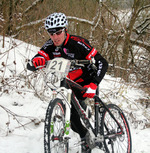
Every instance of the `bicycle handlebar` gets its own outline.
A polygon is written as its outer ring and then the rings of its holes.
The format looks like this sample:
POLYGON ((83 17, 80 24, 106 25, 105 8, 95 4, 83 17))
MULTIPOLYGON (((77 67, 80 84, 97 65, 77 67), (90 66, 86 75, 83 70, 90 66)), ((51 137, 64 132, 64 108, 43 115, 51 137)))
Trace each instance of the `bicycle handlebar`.
POLYGON ((94 57, 91 57, 91 60, 71 60, 71 66, 79 66, 84 67, 84 65, 89 64, 91 64, 91 67, 94 71, 98 69, 97 68, 95 65, 95 61, 94 57))
MULTIPOLYGON (((91 67, 94 71, 98 69, 97 68, 95 65, 95 61, 93 57, 91 57, 91 60, 75 60, 77 59, 73 60, 69 60, 71 61, 71 66, 78 66, 83 67, 87 64, 91 64, 91 67)), ((35 71, 39 69, 40 68, 42 67, 40 66, 39 66, 35 68, 31 61, 29 59, 29 62, 27 64, 27 69, 31 71, 35 71)), ((47 64, 46 62, 46 64, 45 67, 47 64)))

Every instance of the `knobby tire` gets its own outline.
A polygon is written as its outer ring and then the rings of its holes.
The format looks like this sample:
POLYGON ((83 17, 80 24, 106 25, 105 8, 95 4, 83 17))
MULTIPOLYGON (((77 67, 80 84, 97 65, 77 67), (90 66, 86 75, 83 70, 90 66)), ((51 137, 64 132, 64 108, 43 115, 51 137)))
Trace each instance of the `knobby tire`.
POLYGON ((45 120, 44 133, 44 153, 68 153, 68 142, 64 141, 63 136, 64 136, 65 126, 65 115, 66 111, 65 110, 65 106, 62 101, 61 99, 57 98, 53 100, 49 103, 49 105, 47 109, 45 120))
POLYGON ((104 110, 102 117, 101 126, 102 124, 102 130, 104 134, 104 144, 105 152, 108 153, 131 153, 132 149, 131 135, 129 125, 125 116, 121 109, 117 106, 113 104, 111 104, 107 105, 108 108, 114 116, 119 124, 120 124, 123 129, 123 134, 119 136, 109 137, 107 136, 111 134, 112 136, 115 133, 117 133, 119 129, 117 124, 112 118, 108 112, 107 110, 104 110))

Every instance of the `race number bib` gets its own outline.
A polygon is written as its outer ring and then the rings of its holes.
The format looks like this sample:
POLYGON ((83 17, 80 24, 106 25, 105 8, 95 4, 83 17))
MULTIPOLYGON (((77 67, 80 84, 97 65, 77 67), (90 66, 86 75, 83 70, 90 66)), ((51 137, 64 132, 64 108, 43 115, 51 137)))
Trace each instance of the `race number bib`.
POLYGON ((65 77, 68 73, 70 68, 70 64, 71 64, 69 60, 62 58, 55 58, 55 59, 48 61, 48 63, 46 67, 47 70, 53 72, 57 73, 58 74, 65 75, 65 77))

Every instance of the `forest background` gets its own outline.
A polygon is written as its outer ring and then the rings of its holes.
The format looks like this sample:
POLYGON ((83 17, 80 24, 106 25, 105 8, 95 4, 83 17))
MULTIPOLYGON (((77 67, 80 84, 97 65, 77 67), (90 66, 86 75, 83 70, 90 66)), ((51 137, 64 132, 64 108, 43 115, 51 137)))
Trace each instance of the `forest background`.
POLYGON ((44 28, 44 22, 46 17, 50 14, 54 12, 61 12, 65 13, 68 18, 69 23, 68 30, 69 33, 79 35, 88 39, 95 48, 106 58, 109 63, 109 73, 114 76, 123 78, 126 81, 135 81, 135 83, 140 82, 139 86, 147 92, 149 92, 150 83, 149 78, 150 80, 150 62, 149 58, 150 52, 150 10, 149 12, 150 5, 149 0, 80 0, 7 0, 1 0, 0 5, 0 35, 3 35, 3 47, 5 46, 4 42, 6 36, 10 36, 17 39, 21 40, 34 45, 41 47, 44 43, 49 37, 47 33, 44 28))
MULTIPOLYGON (((61 12, 65 13, 68 19, 69 25, 67 29, 70 34, 79 35, 88 39, 93 46, 106 58, 109 63, 109 67, 108 74, 115 77, 119 77, 123 80, 130 83, 139 88, 150 95, 150 10, 150 4, 149 0, 0 0, 0 35, 3 36, 3 42, 1 48, 5 48, 5 38, 9 37, 21 40, 25 42, 36 46, 41 47, 49 37, 44 27, 44 22, 46 17, 50 14, 54 12, 61 12)), ((8 57, 5 62, 0 63, 3 67, 0 73, 4 74, 7 66, 8 57)), ((146 107, 149 107, 150 101, 149 95, 146 99, 142 99, 138 102, 146 103, 146 107)), ((7 79, 2 75, 0 79, 2 84, 5 85, 3 81, 7 79)), ((9 50, 3 53, 0 51, 1 56, 9 54, 9 50)), ((13 64, 16 66, 16 61, 14 60, 13 64)))

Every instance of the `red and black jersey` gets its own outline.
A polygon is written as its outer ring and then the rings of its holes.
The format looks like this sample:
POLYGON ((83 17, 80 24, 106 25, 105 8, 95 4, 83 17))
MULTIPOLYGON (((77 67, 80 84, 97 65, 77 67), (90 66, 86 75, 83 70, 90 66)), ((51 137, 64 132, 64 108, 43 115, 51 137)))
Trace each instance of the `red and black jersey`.
POLYGON ((102 79, 107 71, 108 65, 107 61, 97 52, 97 50, 90 45, 89 41, 79 36, 71 35, 70 36, 67 32, 66 37, 66 38, 64 42, 61 46, 58 47, 54 45, 52 40, 50 39, 45 43, 36 56, 42 56, 47 60, 49 60, 58 57, 62 57, 68 59, 76 59, 81 60, 85 59, 90 60, 92 56, 94 57, 96 62, 97 72, 93 72, 89 65, 81 69, 71 70, 69 74, 68 75, 69 78, 76 81, 77 82, 92 82, 98 84, 99 84, 102 79))

